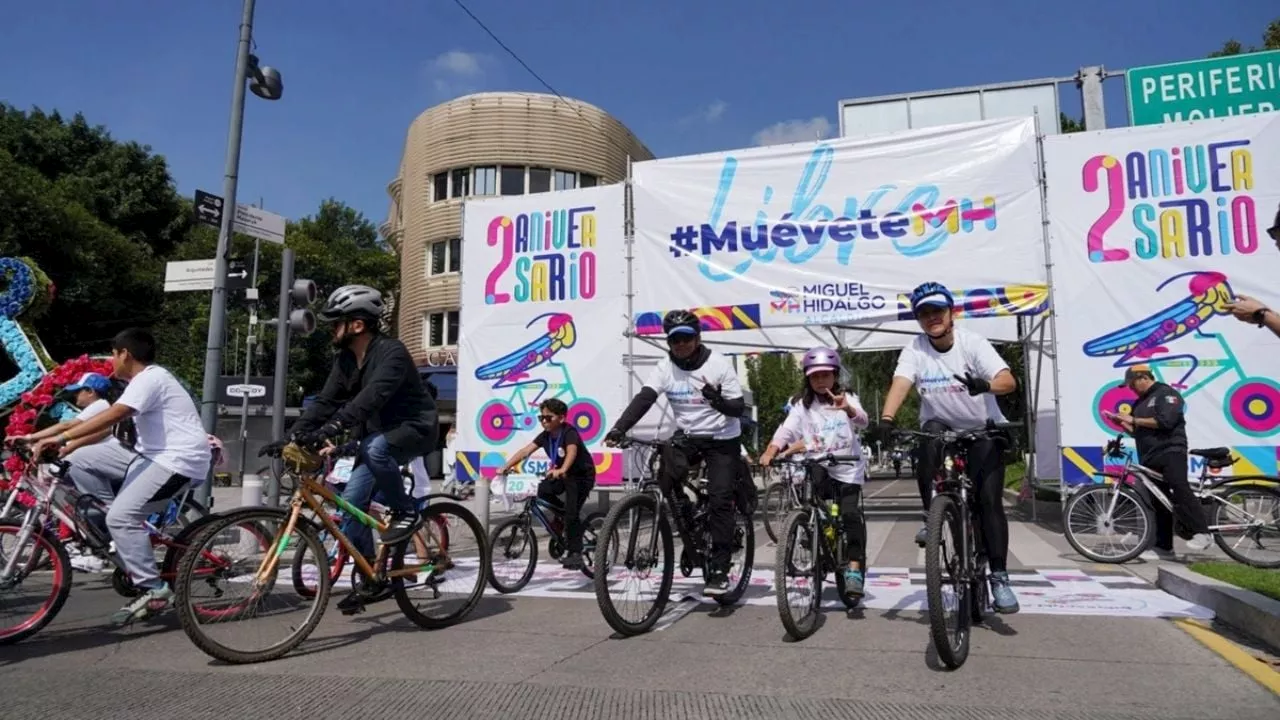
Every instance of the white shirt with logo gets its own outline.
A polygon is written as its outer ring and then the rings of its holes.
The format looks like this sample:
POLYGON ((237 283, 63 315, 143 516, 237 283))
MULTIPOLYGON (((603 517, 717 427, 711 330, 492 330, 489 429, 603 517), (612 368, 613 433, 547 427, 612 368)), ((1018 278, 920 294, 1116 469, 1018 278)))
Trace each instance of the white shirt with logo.
MULTIPOLYGON (((805 456, 812 457, 829 455, 844 456, 862 456, 862 448, 856 430, 868 427, 869 419, 857 396, 851 393, 845 393, 846 403, 856 412, 852 418, 845 411, 815 400, 808 409, 801 401, 793 405, 787 417, 775 433, 770 445, 783 449, 802 440, 805 444, 805 456)), ((834 480, 845 483, 864 484, 866 477, 865 457, 860 463, 828 466, 827 471, 834 480)))
POLYGON ((208 436, 204 429, 193 399, 169 371, 156 365, 149 365, 131 379, 117 402, 133 409, 135 413, 134 419, 138 440, 135 448, 140 454, 173 473, 183 475, 197 484, 206 479, 212 459, 208 436))
POLYGON ((720 386, 723 397, 730 400, 744 397, 737 373, 727 358, 713 351, 703 366, 693 371, 685 371, 674 365, 669 357, 662 357, 644 384, 659 394, 665 394, 676 421, 676 426, 691 437, 710 437, 716 439, 732 439, 741 436, 741 424, 738 418, 729 417, 712 408, 702 394, 702 388, 707 384, 720 386))
POLYGON ((991 382, 999 372, 1010 369, 990 342, 980 335, 957 326, 954 330, 954 344, 947 352, 938 352, 925 334, 919 336, 901 350, 894 374, 912 381, 921 399, 920 422, 936 419, 955 430, 964 430, 982 427, 989 419, 999 423, 1006 422, 994 395, 987 393, 971 397, 966 387, 953 376, 969 374, 991 382))

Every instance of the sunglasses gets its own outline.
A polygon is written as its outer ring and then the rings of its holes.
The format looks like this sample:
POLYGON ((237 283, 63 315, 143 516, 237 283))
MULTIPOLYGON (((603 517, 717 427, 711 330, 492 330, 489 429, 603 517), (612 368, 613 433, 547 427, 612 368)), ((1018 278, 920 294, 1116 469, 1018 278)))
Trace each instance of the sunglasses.
POLYGON ((667 341, 668 345, 688 344, 694 342, 695 336, 691 334, 678 334, 680 335, 668 336, 667 341))
POLYGON ((555 418, 555 416, 549 415, 539 415, 538 418, 540 422, 549 422, 555 418))

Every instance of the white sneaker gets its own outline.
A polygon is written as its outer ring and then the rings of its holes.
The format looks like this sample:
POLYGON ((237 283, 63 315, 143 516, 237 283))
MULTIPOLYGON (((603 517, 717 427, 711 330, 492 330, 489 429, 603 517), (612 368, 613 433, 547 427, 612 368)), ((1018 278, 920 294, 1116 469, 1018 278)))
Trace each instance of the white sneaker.
POLYGON ((1196 535, 1187 542, 1188 549, 1198 552, 1206 550, 1214 543, 1211 535, 1207 533, 1201 533, 1196 535))
POLYGON ((1176 552, 1153 548, 1143 552, 1140 556, 1141 559, 1147 562, 1172 561, 1176 560, 1176 552))
POLYGON ((102 573, 106 568, 106 562, 102 559, 93 555, 79 555, 71 558, 71 565, 76 570, 87 573, 102 573))

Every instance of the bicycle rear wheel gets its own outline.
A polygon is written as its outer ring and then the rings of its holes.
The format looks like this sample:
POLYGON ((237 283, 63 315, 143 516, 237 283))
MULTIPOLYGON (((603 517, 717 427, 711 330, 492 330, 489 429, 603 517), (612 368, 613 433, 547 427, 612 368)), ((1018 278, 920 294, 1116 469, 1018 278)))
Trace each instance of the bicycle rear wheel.
POLYGON ((715 601, 722 606, 729 606, 739 602, 749 586, 753 570, 754 556, 754 521, 749 517, 740 513, 735 513, 735 525, 729 579, 732 589, 727 593, 714 597, 715 601))
POLYGON ((779 617, 788 635, 797 640, 806 638, 816 632, 820 608, 822 576, 819 556, 810 509, 802 508, 791 513, 783 524, 775 555, 774 584, 779 617))
POLYGON ((431 504, 423 512, 422 531, 419 536, 429 557, 418 557, 414 541, 408 540, 391 549, 391 568, 394 573, 416 568, 416 573, 392 578, 393 593, 401 612, 411 621, 424 629, 438 629, 451 626, 461 621, 477 607, 483 595, 490 561, 490 548, 479 521, 471 511, 455 503, 444 502, 431 504), (412 548, 415 555, 407 555, 412 548))
POLYGON ((668 603, 674 575, 675 558, 672 528, 666 515, 659 515, 659 506, 653 494, 645 492, 627 496, 610 511, 599 534, 605 541, 598 541, 593 565, 595 570, 594 588, 598 606, 606 622, 617 632, 625 636, 635 636, 649 631, 663 613, 668 603), (621 609, 612 592, 617 589, 624 593, 632 584, 650 580, 656 575, 659 583, 650 600, 637 600, 635 613, 630 612, 625 600, 621 609))
POLYGON ((174 582, 175 602, 183 630, 196 646, 215 659, 234 664, 263 662, 283 656, 301 644, 317 626, 326 609, 331 587, 329 572, 316 572, 313 598, 297 593, 291 583, 276 584, 278 575, 292 566, 293 553, 307 553, 316 558, 325 558, 325 550, 312 523, 300 518, 289 537, 280 537, 289 516, 285 510, 265 508, 230 513, 205 526, 183 554, 174 582), (273 621, 283 622, 284 635, 278 639, 265 627, 273 621), (271 592, 278 586, 289 590, 283 597, 271 598, 271 592), (272 534, 272 540, 264 546, 260 539, 264 528, 272 534), (273 555, 274 559, 260 576, 265 560, 273 555))
POLYGON ((1093 485, 1076 492, 1064 506, 1064 535, 1073 548, 1088 560, 1101 563, 1125 563, 1137 557, 1154 541, 1154 516, 1152 510, 1129 487, 1117 483, 1093 485))
POLYGON ((0 645, 14 644, 37 633, 57 616, 69 595, 73 572, 67 552, 55 535, 37 525, 20 548, 18 542, 23 530, 23 524, 12 520, 0 520, 0 573, 9 559, 16 556, 13 576, 0 579, 0 645), (22 593, 27 589, 34 590, 24 597, 22 593))
POLYGON ((963 533, 962 509, 951 495, 935 495, 931 502, 927 526, 926 557, 926 592, 932 641, 942 663, 953 670, 965 663, 969 650, 971 616, 969 608, 971 589, 968 585, 969 559, 963 551, 961 540, 963 533), (949 609, 943 592, 950 588, 955 610, 949 609))
POLYGON ((1226 527, 1222 530, 1215 530, 1213 534, 1217 544, 1225 553, 1238 562, 1258 568, 1280 568, 1280 494, 1274 486, 1259 486, 1230 487, 1221 495, 1222 503, 1216 503, 1211 525, 1216 528, 1226 527))

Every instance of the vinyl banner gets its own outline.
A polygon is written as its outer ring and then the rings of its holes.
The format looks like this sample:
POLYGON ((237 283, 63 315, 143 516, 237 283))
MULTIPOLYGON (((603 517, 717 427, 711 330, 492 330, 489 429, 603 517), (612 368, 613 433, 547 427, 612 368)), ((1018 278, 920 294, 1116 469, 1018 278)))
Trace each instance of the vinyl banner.
POLYGON ((702 315, 705 329, 739 330, 771 326, 878 322, 911 319, 904 295, 923 281, 939 281, 955 290, 968 317, 988 317, 1041 310, 1046 300, 1041 203, 1037 174, 1034 120, 1026 118, 916 130, 877 137, 804 143, 648 161, 633 165, 637 331, 643 334, 660 332, 660 318, 667 309, 688 308, 702 315))
MULTIPOLYGON (((467 201, 464 208, 461 320, 458 362, 458 473, 461 478, 491 477, 509 455, 533 440, 541 430, 538 404, 553 397, 568 405, 568 422, 577 429, 596 459, 598 485, 618 484, 621 479, 620 454, 602 448, 604 434, 626 403, 623 357, 626 322, 626 275, 623 186, 615 185, 558 192, 467 201)), ((524 463, 519 472, 537 474, 547 471, 548 459, 540 453, 524 463)))
MULTIPOLYGON (((1183 398, 1191 448, 1231 447, 1241 459, 1229 473, 1276 473, 1280 421, 1280 341, 1266 330, 1234 318, 1226 304, 1240 293, 1280 307, 1280 250, 1266 235, 1280 201, 1280 115, 1266 114, 1055 136, 1045 140, 1057 337, 1064 484, 1088 483, 1104 464, 1102 445, 1121 428, 1103 413, 1128 413, 1137 397, 1121 385, 1126 367, 1146 363, 1157 379, 1178 389, 1183 398)), ((1190 470, 1198 476, 1204 460, 1192 457, 1190 470)))

